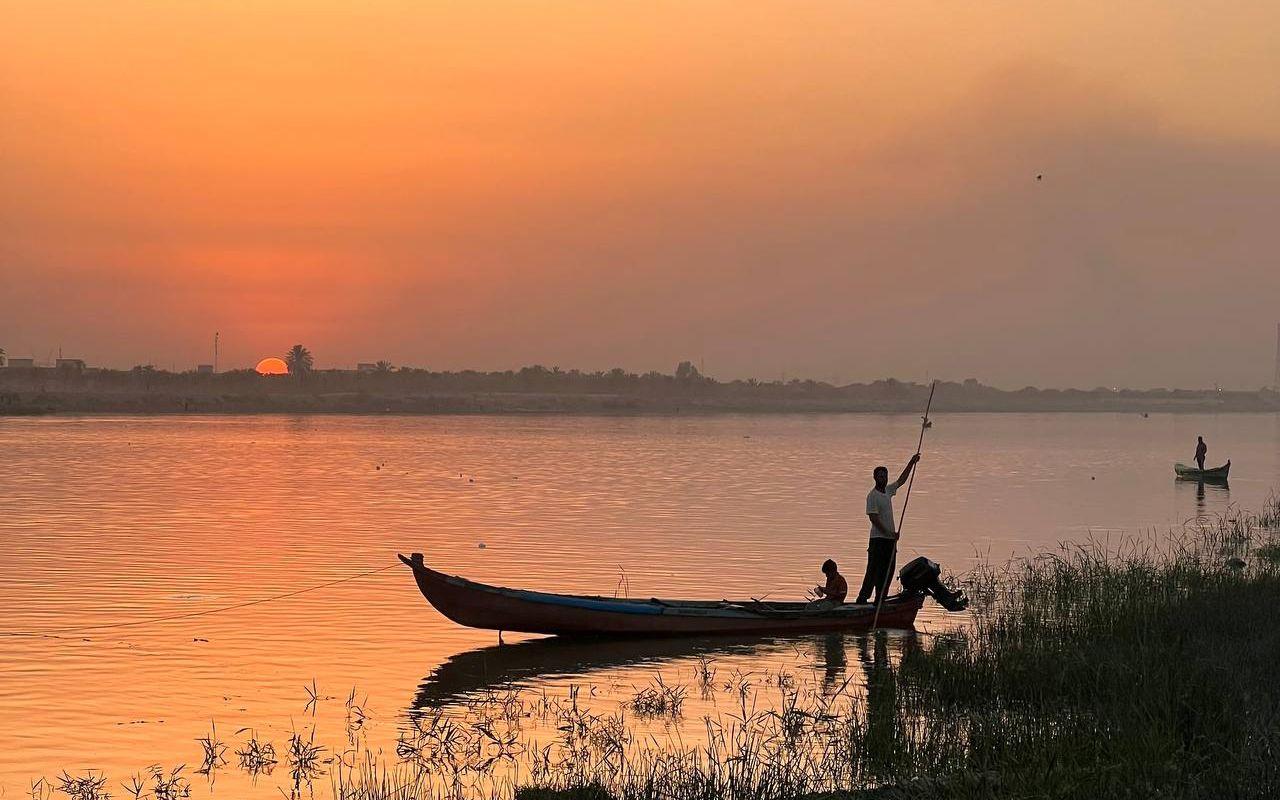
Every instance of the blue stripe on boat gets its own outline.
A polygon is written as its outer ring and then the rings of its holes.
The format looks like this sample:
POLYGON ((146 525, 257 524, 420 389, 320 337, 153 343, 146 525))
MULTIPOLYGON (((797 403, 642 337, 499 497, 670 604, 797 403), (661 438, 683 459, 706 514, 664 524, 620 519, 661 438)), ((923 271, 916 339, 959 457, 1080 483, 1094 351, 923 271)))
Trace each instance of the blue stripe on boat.
POLYGON ((644 615, 658 615, 662 613, 662 608, 651 604, 639 603, 622 603, 605 600, 599 600, 519 590, 513 592, 524 599, 548 604, 573 607, 615 613, 624 613, 644 615))

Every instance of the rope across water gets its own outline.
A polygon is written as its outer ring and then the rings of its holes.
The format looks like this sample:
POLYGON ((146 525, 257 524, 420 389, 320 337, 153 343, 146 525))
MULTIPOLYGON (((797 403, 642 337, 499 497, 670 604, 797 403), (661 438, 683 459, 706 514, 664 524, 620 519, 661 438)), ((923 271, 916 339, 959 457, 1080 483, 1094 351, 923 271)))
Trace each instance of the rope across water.
POLYGON ((47 629, 39 631, 0 631, 0 636, 13 637, 40 637, 60 634, 140 626, 206 616, 263 604, 296 596, 356 580, 399 567, 397 563, 312 586, 275 595, 216 608, 130 621, 47 629))

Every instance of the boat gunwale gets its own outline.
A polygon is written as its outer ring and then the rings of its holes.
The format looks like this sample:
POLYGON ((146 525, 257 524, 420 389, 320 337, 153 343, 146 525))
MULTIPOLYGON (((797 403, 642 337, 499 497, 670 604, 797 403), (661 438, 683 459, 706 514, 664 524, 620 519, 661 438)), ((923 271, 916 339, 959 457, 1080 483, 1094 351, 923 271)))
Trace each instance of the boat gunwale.
MULTIPOLYGON (((754 599, 745 601, 717 600, 668 600, 657 598, 613 598, 596 595, 584 595, 547 592, 494 585, 439 571, 426 565, 419 554, 415 552, 418 562, 399 554, 399 559, 416 572, 421 569, 428 577, 464 590, 483 592, 552 608, 566 605, 562 600, 580 601, 583 609, 603 613, 636 614, 632 610, 608 607, 621 605, 647 609, 640 614, 688 617, 711 617, 729 619, 775 619, 784 620, 831 619, 835 620, 852 618, 875 613, 875 603, 844 603, 823 608, 813 608, 811 603, 800 601, 781 601, 769 604, 754 599)), ((881 608, 894 608, 923 603, 924 595, 897 594, 886 598, 881 608)))
POLYGON ((1174 468, 1175 475, 1180 478, 1191 479, 1224 479, 1228 477, 1232 463, 1229 458, 1224 464, 1216 467, 1202 469, 1184 464, 1180 462, 1175 463, 1174 468))

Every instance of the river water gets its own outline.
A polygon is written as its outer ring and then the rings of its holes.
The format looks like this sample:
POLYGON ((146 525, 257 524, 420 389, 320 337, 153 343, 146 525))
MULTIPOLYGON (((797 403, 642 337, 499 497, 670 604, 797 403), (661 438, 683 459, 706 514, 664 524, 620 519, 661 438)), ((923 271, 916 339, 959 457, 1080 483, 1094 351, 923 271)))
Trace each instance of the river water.
MULTIPOLYGON (((493 633, 455 627, 426 604, 401 567, 302 594, 225 611, 218 609, 316 586, 394 564, 396 552, 423 551, 432 566, 487 582, 531 588, 637 596, 799 598, 820 579, 820 561, 833 556, 856 587, 869 526, 862 510, 872 467, 885 462, 895 474, 915 447, 920 421, 911 415, 654 417, 65 417, 0 419, 0 797, 28 796, 32 780, 61 773, 104 773, 115 796, 131 774, 186 764, 195 796, 270 797, 292 790, 287 774, 253 775, 237 767, 234 751, 252 736, 283 746, 292 731, 314 734, 332 756, 342 749, 354 687, 367 749, 395 761, 395 742, 414 709, 460 707, 477 692, 510 683, 553 695, 589 685, 592 703, 613 708, 661 674, 667 682, 687 681, 701 656, 714 658, 721 682, 793 669, 822 681, 857 681, 866 637, 813 637, 740 643, 675 642, 601 646, 567 645, 510 635, 500 649, 493 633), (229 746, 228 765, 208 776, 192 775, 211 727, 229 746)), ((903 535, 903 554, 926 554, 959 574, 984 557, 996 562, 1078 540, 1174 529, 1196 516, 1259 507, 1280 480, 1280 415, 965 414, 939 416, 929 432, 903 535), (1230 487, 1174 482, 1172 462, 1190 460, 1197 433, 1209 441, 1209 462, 1233 461, 1230 487)), ((703 692, 684 713, 695 721, 727 701, 703 692)), ((922 614, 919 627, 934 631, 955 622, 934 607, 922 614)), ((301 793, 327 796, 323 778, 301 793)))

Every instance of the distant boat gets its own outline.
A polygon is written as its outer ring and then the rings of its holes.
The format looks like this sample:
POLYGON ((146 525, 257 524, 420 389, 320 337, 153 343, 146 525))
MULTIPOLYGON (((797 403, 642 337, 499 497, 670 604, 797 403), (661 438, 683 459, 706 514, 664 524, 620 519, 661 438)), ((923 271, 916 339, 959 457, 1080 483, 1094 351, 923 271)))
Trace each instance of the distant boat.
MULTIPOLYGON (((426 566, 421 553, 414 553, 412 557, 398 556, 412 570, 420 592, 444 616, 463 626, 502 631, 575 636, 662 636, 817 632, 838 630, 865 631, 875 625, 876 607, 872 603, 847 603, 834 606, 795 602, 779 602, 712 600, 704 601, 619 598, 546 593, 493 586, 438 572, 426 566)), ((926 596, 920 592, 887 597, 879 612, 879 628, 911 629, 926 596)))
POLYGON ((1232 461, 1228 460, 1223 466, 1203 470, 1180 463, 1174 465, 1175 474, 1178 479, 1204 481, 1227 481, 1232 461))

